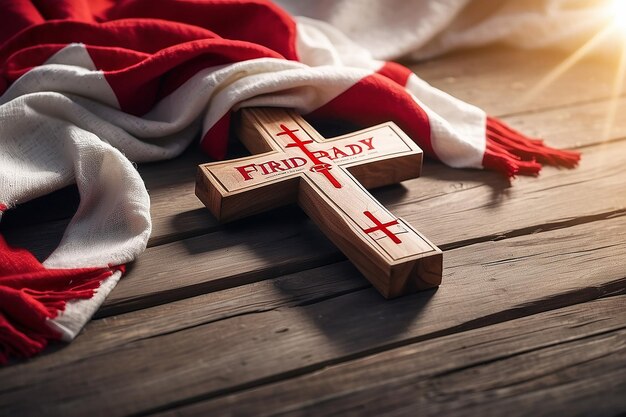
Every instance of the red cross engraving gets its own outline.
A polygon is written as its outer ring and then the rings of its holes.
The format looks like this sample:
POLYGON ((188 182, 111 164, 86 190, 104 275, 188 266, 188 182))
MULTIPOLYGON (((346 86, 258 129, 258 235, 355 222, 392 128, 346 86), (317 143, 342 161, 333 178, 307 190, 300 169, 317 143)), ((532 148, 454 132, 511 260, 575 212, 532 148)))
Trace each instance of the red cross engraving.
POLYGON ((314 142, 311 140, 303 141, 294 133, 300 130, 298 129, 290 129, 283 124, 280 124, 281 132, 277 133, 277 136, 287 135, 294 141, 286 145, 287 148, 296 147, 300 149, 309 159, 313 163, 312 172, 319 172, 323 174, 335 188, 341 188, 342 186, 330 171, 330 164, 324 163, 313 153, 305 146, 314 142))
POLYGON ((400 239, 392 232, 388 228, 391 226, 398 224, 398 220, 394 220, 390 222, 385 223, 381 223, 370 211, 364 211, 363 214, 369 218, 376 225, 367 229, 363 229, 365 233, 370 234, 376 231, 381 231, 395 243, 400 244, 402 243, 400 239))

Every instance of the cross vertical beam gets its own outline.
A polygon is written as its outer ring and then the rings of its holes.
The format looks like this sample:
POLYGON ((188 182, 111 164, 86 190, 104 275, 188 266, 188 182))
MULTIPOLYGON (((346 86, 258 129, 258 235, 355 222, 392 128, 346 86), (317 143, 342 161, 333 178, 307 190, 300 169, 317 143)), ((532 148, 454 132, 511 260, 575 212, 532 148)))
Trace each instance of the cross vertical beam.
POLYGON ((393 183, 418 176, 421 168, 422 152, 394 123, 387 123, 337 138, 325 139, 297 114, 283 109, 255 108, 241 111, 240 139, 253 152, 265 152, 236 160, 200 165, 195 193, 219 220, 231 220, 286 204, 297 202, 307 214, 384 296, 389 298, 439 285, 442 274, 442 252, 404 220, 397 218, 371 196, 365 187, 374 187, 393 183))
POLYGON ((281 131, 277 133, 277 136, 287 135, 294 141, 285 145, 286 148, 296 147, 301 150, 304 155, 314 164, 311 168, 312 171, 322 173, 335 188, 341 188, 341 184, 333 176, 330 172, 330 165, 319 160, 317 156, 307 148, 307 144, 313 143, 313 140, 302 141, 295 133, 300 129, 289 130, 284 124, 280 124, 281 131))

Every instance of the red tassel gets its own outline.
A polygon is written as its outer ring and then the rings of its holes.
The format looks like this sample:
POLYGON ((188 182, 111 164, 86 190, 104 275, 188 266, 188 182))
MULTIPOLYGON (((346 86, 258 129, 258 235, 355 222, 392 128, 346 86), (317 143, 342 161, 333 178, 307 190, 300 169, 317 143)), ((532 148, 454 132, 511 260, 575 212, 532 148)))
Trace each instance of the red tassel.
POLYGON ((487 117, 486 133, 487 137, 486 151, 483 160, 483 167, 498 171, 511 178, 517 175, 537 175, 543 164, 573 168, 578 164, 580 157, 580 152, 554 149, 545 145, 542 140, 532 139, 511 128, 501 121, 492 117, 487 117))
POLYGON ((57 340, 62 336, 47 325, 47 320, 55 318, 65 308, 66 302, 70 300, 91 298, 101 282, 113 273, 112 268, 47 269, 28 251, 10 247, 0 234, 0 364, 5 364, 10 357, 30 357, 42 351, 50 340, 57 340))

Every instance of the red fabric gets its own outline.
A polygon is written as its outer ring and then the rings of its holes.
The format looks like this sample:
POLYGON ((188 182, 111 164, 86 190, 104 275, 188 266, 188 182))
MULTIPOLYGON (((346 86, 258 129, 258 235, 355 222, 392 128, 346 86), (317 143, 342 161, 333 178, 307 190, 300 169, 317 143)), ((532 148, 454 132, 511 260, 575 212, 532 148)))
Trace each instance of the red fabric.
POLYGON ((230 128, 230 122, 231 120, 230 113, 227 113, 205 134, 201 141, 201 149, 211 157, 215 159, 224 159, 227 151, 227 140, 230 128))
POLYGON ((2 43, 21 30, 44 22, 44 18, 43 17, 35 5, 28 1, 15 1, 5 0, 0 3, 0 10, 2 10, 2 17, 0 27, 0 44, 2 43))
MULTIPOLYGON (((292 18, 280 8, 265 0, 209 0, 197 1, 189 0, 185 1, 159 0, 137 0, 123 2, 108 11, 104 19, 109 20, 137 18, 144 18, 164 20, 191 25, 211 31, 223 38, 241 41, 262 46, 275 52, 290 60, 297 60, 296 46, 296 26, 292 18)), ((144 40, 149 43, 150 39, 144 40)))
POLYGON ((405 87, 412 72, 410 69, 394 62, 386 62, 377 72, 377 73, 386 77, 398 84, 405 87))
POLYGON ((376 73, 362 79, 346 91, 309 115, 312 120, 340 120, 347 121, 360 126, 366 126, 386 122, 392 120, 415 141, 420 145, 426 154, 436 158, 431 142, 430 125, 426 114, 403 88, 389 77, 376 73))
POLYGON ((65 307, 68 300, 91 298, 101 282, 112 274, 113 270, 109 268, 55 269, 46 269, 29 251, 10 247, 0 234, 0 364, 5 363, 10 356, 29 357, 41 351, 47 344, 48 340, 57 339, 61 336, 47 325, 47 320, 56 317, 65 307))
POLYGON ((51 22, 28 29, 0 50, 0 59, 7 57, 1 76, 10 84, 34 67, 44 62, 69 43, 78 39, 85 43, 96 68, 103 70, 107 81, 116 95, 122 110, 139 116, 150 110, 159 99, 172 92, 200 70, 204 68, 263 57, 285 58, 278 53, 259 44, 221 38, 211 31, 181 24, 177 22, 155 21, 141 19, 123 20, 103 24, 93 24, 69 21, 51 22), (139 37, 134 34, 139 28, 143 34, 139 37))

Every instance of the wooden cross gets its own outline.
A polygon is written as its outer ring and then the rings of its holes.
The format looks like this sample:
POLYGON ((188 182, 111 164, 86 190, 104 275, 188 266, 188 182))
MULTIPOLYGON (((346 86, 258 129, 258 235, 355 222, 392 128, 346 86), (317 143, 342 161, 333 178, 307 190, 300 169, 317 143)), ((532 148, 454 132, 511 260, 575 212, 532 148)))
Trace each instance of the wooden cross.
POLYGON ((422 163, 422 150, 394 124, 390 122, 332 139, 324 139, 301 117, 294 112, 275 108, 252 108, 242 110, 239 137, 253 155, 239 159, 199 165, 195 193, 219 221, 229 221, 290 203, 297 202, 307 214, 380 292, 384 297, 389 298, 439 285, 442 277, 442 252, 403 220, 394 216, 370 195, 366 189, 391 184, 419 176, 422 163))

